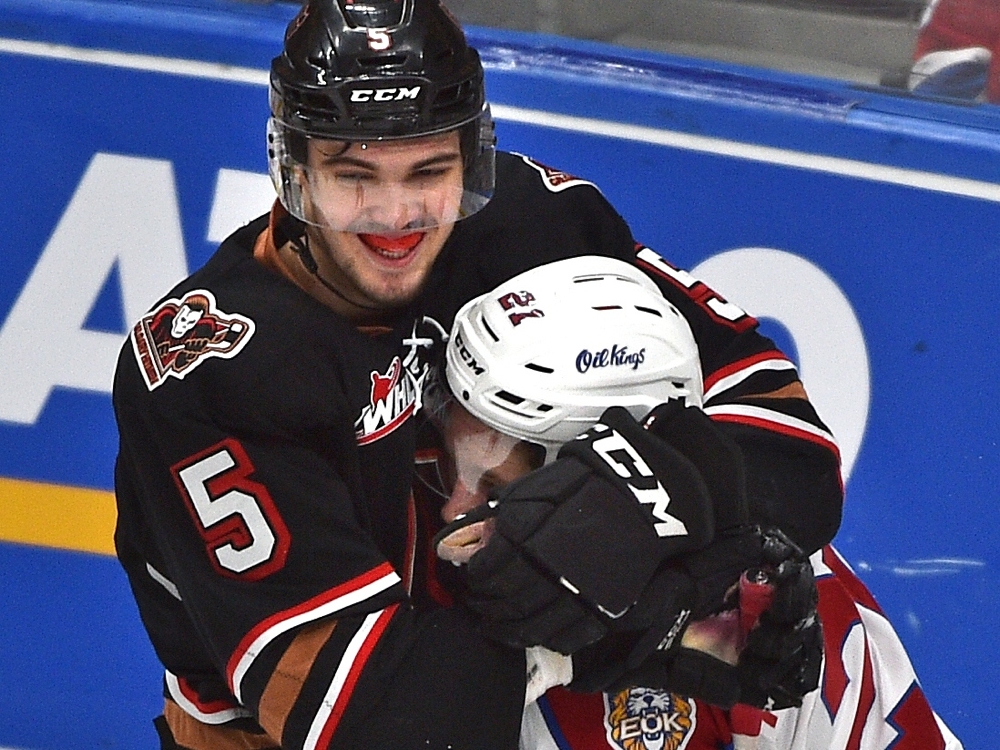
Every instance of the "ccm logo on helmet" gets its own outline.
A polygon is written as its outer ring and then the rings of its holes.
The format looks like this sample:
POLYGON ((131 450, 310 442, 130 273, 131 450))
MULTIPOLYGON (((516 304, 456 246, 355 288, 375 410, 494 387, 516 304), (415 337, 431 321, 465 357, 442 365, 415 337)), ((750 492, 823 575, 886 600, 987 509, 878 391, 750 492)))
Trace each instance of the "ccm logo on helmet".
POLYGON ((421 86, 414 86, 409 88, 403 87, 399 87, 372 89, 355 89, 351 91, 350 102, 383 102, 409 100, 416 100, 421 90, 421 86))
POLYGON ((486 370, 480 365, 479 365, 473 354, 467 348, 461 334, 456 332, 454 339, 455 346, 463 363, 472 370, 475 375, 482 375, 486 370))

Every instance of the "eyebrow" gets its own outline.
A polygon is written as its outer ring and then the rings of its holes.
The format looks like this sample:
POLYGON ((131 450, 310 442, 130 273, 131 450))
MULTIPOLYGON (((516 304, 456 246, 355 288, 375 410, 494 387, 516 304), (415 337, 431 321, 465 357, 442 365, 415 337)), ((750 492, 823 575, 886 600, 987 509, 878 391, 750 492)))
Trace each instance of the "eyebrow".
MULTIPOLYGON (((336 155, 323 158, 323 163, 329 166, 347 165, 371 171, 377 171, 377 165, 369 161, 355 157, 342 155, 336 155)), ((410 172, 441 164, 452 162, 461 158, 461 154, 455 151, 438 154, 418 162, 411 167, 410 172)))

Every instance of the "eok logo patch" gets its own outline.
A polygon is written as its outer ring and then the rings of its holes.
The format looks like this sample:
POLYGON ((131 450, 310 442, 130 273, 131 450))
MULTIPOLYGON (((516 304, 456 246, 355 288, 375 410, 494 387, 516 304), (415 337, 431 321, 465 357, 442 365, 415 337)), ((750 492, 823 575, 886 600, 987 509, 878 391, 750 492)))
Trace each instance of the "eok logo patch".
POLYGON ((668 692, 646 688, 631 688, 613 695, 605 694, 605 724, 609 745, 622 750, 684 750, 694 733, 696 722, 696 709, 693 700, 668 692))

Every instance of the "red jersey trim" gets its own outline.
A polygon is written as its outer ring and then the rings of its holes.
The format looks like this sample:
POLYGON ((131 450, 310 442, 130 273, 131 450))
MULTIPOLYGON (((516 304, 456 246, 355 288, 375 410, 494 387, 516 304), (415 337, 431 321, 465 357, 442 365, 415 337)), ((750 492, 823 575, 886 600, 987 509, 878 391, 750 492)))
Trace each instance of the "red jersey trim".
POLYGON ((368 614, 358 631, 351 640, 337 669, 303 744, 303 750, 327 750, 368 659, 387 628, 399 605, 395 604, 381 611, 368 614))
POLYGON ((223 700, 209 701, 202 701, 196 692, 184 678, 178 677, 169 671, 165 671, 165 683, 171 699, 187 714, 203 723, 211 725, 220 725, 236 719, 253 716, 250 711, 240 706, 234 701, 223 700))
POLYGON ((242 680, 257 657, 278 636, 300 625, 315 621, 372 597, 401 582, 400 578, 389 563, 385 562, 372 570, 318 595, 296 606, 277 613, 265 619, 247 633, 236 648, 227 665, 226 675, 229 686, 237 700, 241 701, 242 680))
POLYGON ((779 371, 796 370, 795 365, 783 354, 775 349, 756 354, 729 364, 706 376, 704 380, 704 401, 706 402, 727 390, 736 386, 758 372, 767 371, 779 371))
POLYGON ((752 405, 731 403, 708 407, 704 410, 713 421, 743 424, 759 428, 816 444, 832 452, 840 463, 839 447, 831 433, 810 423, 783 413, 752 405))

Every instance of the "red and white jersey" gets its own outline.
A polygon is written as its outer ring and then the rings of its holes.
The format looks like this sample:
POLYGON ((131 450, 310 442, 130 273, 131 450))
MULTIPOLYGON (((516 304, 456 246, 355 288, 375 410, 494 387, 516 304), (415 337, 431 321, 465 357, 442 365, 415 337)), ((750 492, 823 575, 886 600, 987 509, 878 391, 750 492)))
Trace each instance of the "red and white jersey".
POLYGON ((819 611, 824 630, 825 655, 820 689, 806 696, 802 707, 775 712, 773 721, 763 721, 757 744, 735 746, 767 750, 804 750, 821 747, 833 750, 958 750, 963 746, 930 707, 902 642, 870 592, 831 545, 811 557, 820 594, 819 611))
POLYGON ((520 750, 835 750, 960 750, 962 745, 929 706, 900 639, 870 593, 832 546, 828 545, 811 557, 820 594, 818 610, 823 627, 825 655, 820 687, 805 697, 802 707, 770 712, 739 705, 727 712, 695 700, 657 690, 635 687, 616 694, 586 695, 555 687, 524 710, 520 750))

